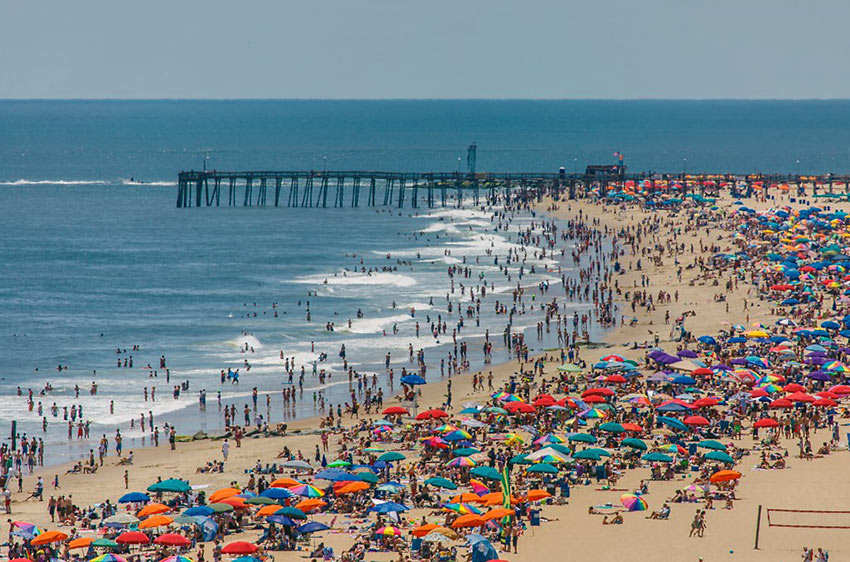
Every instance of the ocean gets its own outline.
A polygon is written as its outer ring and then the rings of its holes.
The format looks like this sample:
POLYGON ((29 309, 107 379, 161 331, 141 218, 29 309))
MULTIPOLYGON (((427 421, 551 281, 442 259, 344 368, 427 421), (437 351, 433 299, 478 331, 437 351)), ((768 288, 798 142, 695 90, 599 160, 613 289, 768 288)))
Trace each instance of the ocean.
MULTIPOLYGON (((384 387, 383 358, 390 351, 396 372, 407 366, 407 344, 425 348, 430 380, 439 377, 439 359, 446 357, 446 338, 415 337, 415 323, 446 315, 447 267, 465 262, 494 284, 497 294, 482 307, 480 326, 468 325, 461 335, 471 339, 472 364, 480 366, 479 344, 486 329, 499 344, 504 324, 491 305, 513 287, 484 253, 503 256, 514 247, 515 231, 536 220, 528 215, 516 217, 511 232, 495 232, 489 214, 475 209, 318 209, 256 208, 176 209, 176 173, 188 169, 341 169, 417 171, 455 171, 470 141, 478 144, 478 171, 581 171, 587 163, 614 163, 613 152, 621 152, 632 171, 691 171, 845 173, 850 165, 850 102, 607 101, 0 101, 0 434, 8 435, 10 421, 17 420, 21 432, 45 438, 50 463, 84 455, 100 435, 121 427, 130 447, 141 444, 141 430, 129 431, 129 420, 152 410, 158 426, 173 422, 181 433, 223 428, 214 395, 220 389, 225 403, 249 404, 252 386, 273 394, 272 423, 315 414, 312 393, 322 391, 330 404, 346 401, 349 392, 338 351, 344 343, 351 366, 362 372, 377 372, 384 387), (282 410, 279 391, 287 384, 279 352, 309 366, 304 394, 295 409, 282 410), (77 404, 92 423, 91 440, 68 440, 62 409, 77 404), (37 412, 29 412, 16 387, 33 390, 50 424, 45 434, 37 412), (323 385, 310 376, 310 365, 320 350, 329 354, 319 366, 336 374, 323 385), (240 368, 240 385, 219 385, 219 371, 240 368), (197 392, 207 389, 208 411, 199 412, 197 392), (189 391, 172 399, 172 387, 189 380, 189 391), (156 402, 143 400, 143 388, 157 386, 156 402), (161 354, 167 357, 171 380, 158 367, 161 354), (100 386, 96 398, 87 393, 93 380, 100 386), (134 368, 116 365, 133 354, 134 368), (49 381, 55 389, 41 397, 38 392, 49 381), (370 275, 351 271, 361 267, 378 269, 370 275), (60 411, 55 418, 48 410, 55 401, 60 411), (148 363, 159 375, 149 379, 148 363)), ((571 264, 538 259, 536 272, 523 277, 523 286, 559 279, 558 268, 571 275, 571 264)), ((539 317, 520 316, 517 327, 533 326, 539 317)), ((553 343, 531 341, 537 350, 553 343)))

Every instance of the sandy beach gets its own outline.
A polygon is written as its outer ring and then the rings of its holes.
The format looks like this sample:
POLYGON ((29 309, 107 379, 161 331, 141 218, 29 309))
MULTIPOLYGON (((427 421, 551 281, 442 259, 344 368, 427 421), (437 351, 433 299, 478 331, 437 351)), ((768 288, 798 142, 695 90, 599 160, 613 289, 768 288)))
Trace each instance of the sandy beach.
MULTIPOLYGON (((619 496, 639 488, 651 475, 648 467, 626 470, 611 490, 595 482, 573 486, 568 504, 542 506, 543 524, 527 528, 519 539, 517 554, 504 553, 505 560, 527 562, 546 557, 563 560, 614 559, 668 560, 797 560, 804 546, 828 548, 832 560, 843 560, 850 551, 841 529, 770 528, 763 513, 759 551, 754 549, 757 509, 843 510, 846 503, 840 490, 846 479, 846 449, 813 460, 797 459, 795 438, 780 440, 790 453, 784 470, 758 470, 759 454, 746 454, 734 467, 742 474, 733 509, 725 509, 719 500, 707 513, 704 537, 688 537, 695 511, 704 507, 702 503, 672 503, 669 520, 650 520, 645 517, 694 481, 694 474, 677 474, 670 480, 650 481, 644 495, 650 511, 625 513, 622 525, 602 525, 603 515, 588 515, 589 507, 610 504, 620 507, 619 496)), ((684 212, 647 211, 636 206, 545 200, 537 207, 560 219, 590 221, 611 235, 623 228, 658 220, 656 231, 646 234, 639 247, 682 245, 688 249, 677 258, 665 254, 659 262, 627 252, 619 258, 626 272, 615 277, 620 290, 614 298, 626 323, 608 331, 600 345, 581 348, 581 358, 590 366, 611 353, 642 362, 648 349, 632 347, 646 343, 673 353, 681 342, 673 341, 675 320, 688 312, 684 327, 695 336, 717 333, 739 323, 749 327, 758 322, 771 327, 781 317, 770 303, 759 299, 751 284, 742 281, 737 289, 728 291, 697 267, 689 268, 695 259, 710 257, 709 245, 718 245, 721 252, 733 251, 733 233, 723 229, 721 220, 684 232, 691 214, 684 212), (624 294, 641 288, 654 295, 661 291, 674 296, 671 303, 656 303, 653 311, 638 307, 633 314, 624 294), (642 260, 642 270, 635 269, 638 258, 642 260)), ((69 466, 48 467, 24 479, 24 493, 13 493, 11 519, 32 522, 45 529, 70 530, 51 522, 46 508, 49 496, 72 495, 74 504, 81 506, 98 504, 109 497, 113 502, 126 491, 143 491, 158 478, 183 478, 209 492, 235 484, 245 485, 251 466, 273 462, 285 446, 311 460, 319 441, 318 418, 290 422, 286 436, 246 438, 239 449, 232 444, 224 473, 195 474, 196 468, 221 459, 221 440, 180 441, 173 452, 164 441, 158 448, 137 448, 133 466, 119 466, 113 454, 95 474, 65 474, 69 466), (45 501, 24 500, 40 474, 45 480, 45 501), (58 473, 61 489, 53 490, 53 476, 58 473), (128 470, 128 485, 124 483, 124 470, 128 470)), ((351 521, 345 516, 322 512, 313 519, 335 525, 319 539, 339 553, 352 545, 355 535, 347 531, 351 521)), ((466 402, 488 403, 491 391, 472 390, 473 372, 451 377, 454 409, 448 412, 454 417, 466 402)), ((418 411, 442 407, 447 391, 446 379, 419 387, 418 411)), ((775 520, 789 523, 846 525, 846 516, 777 514, 775 520)), ((515 361, 491 367, 495 388, 500 388, 521 366, 515 361)), ((761 202, 746 200, 748 206, 758 210, 790 204, 789 194, 776 193, 776 200, 761 202)), ((553 350, 541 378, 556 378, 561 360, 553 350)), ((301 560, 307 558, 308 551, 273 551, 274 560, 301 560)), ((433 520, 429 509, 414 509, 405 514, 408 521, 433 520)), ((225 536, 225 542, 257 539, 261 531, 253 530, 225 536)), ((397 553, 368 551, 366 560, 398 560, 397 553)), ((733 444, 748 451, 755 443, 749 429, 733 444)), ((716 203, 720 209, 734 214, 733 199, 723 196, 716 203)), ((812 442, 816 446, 829 440, 829 429, 814 432, 812 442)), ((338 433, 330 437, 329 461, 339 449, 338 433)), ((831 203, 832 208, 850 210, 850 205, 831 203)), ((212 558, 212 543, 206 543, 207 557, 212 558)), ((407 453, 406 467, 416 456, 407 453)), ((395 405, 394 400, 384 400, 384 407, 395 405)), ((347 417, 343 423, 348 427, 355 421, 347 417)))

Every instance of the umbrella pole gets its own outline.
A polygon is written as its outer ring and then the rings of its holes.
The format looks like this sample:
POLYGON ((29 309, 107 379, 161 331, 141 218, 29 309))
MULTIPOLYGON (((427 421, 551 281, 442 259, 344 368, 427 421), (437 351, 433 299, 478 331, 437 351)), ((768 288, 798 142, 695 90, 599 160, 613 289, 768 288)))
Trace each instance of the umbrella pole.
POLYGON ((758 550, 759 548, 760 521, 761 517, 762 509, 762 505, 758 505, 757 519, 755 535, 755 544, 754 549, 758 550))

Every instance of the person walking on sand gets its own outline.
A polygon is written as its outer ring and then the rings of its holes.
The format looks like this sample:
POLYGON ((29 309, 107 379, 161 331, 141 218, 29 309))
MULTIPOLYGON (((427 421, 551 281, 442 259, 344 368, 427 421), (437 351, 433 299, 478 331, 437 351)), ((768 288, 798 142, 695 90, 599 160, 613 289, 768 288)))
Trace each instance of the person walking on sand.
POLYGON ((222 444, 221 449, 223 460, 226 461, 228 460, 229 451, 230 445, 227 438, 225 438, 222 444))
POLYGON ((125 490, 129 488, 129 474, 127 469, 125 469, 123 476, 124 483, 125 487, 125 490))
POLYGON ((691 527, 689 535, 689 538, 695 536, 693 535, 698 534, 700 523, 700 510, 696 510, 696 512, 692 521, 691 527))

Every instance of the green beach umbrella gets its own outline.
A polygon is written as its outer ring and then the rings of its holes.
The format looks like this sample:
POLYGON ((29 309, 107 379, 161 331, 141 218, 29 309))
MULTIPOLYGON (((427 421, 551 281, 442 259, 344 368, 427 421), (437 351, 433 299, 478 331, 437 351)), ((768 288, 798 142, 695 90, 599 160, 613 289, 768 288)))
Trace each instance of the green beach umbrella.
POLYGON ((378 457, 377 461, 387 462, 391 462, 403 460, 406 458, 403 454, 394 451, 390 451, 383 454, 378 457))
POLYGON ((627 438, 622 440, 621 444, 636 449, 644 451, 648 448, 645 442, 637 438, 627 438))
POLYGON ((154 483, 147 488, 147 491, 152 492, 161 492, 182 493, 191 491, 191 486, 186 482, 182 480, 173 478, 154 483))
POLYGON ((708 459, 719 461, 727 463, 734 463, 735 461, 729 454, 723 451, 714 450, 709 452, 705 454, 705 458, 708 459))
POLYGON ((507 414, 508 412, 504 408, 496 407, 489 407, 484 409, 484 412, 490 413, 503 414, 507 414))
POLYGON ((611 456, 611 453, 605 449, 601 448, 589 448, 585 450, 588 451, 592 451, 597 453, 598 455, 603 456, 611 456))
POLYGON ((245 504, 256 505, 270 505, 275 504, 278 502, 271 498, 260 496, 255 496, 257 497, 252 497, 245 500, 245 504))
POLYGON ((698 447, 706 448, 714 450, 722 451, 726 451, 726 446, 719 442, 715 440, 704 440, 697 443, 698 447))
POLYGON ((621 424, 616 422, 607 422, 598 426, 600 430, 612 433, 621 433, 625 431, 625 430, 621 424))
POLYGON ((306 514, 301 509, 294 507, 289 506, 285 506, 275 512, 274 515, 281 515, 286 516, 292 519, 306 520, 307 518, 306 514))
POLYGON ((598 441, 596 437, 592 435, 584 433, 578 433, 567 436, 568 441, 573 442, 580 442, 585 443, 594 444, 598 441))
POLYGON ((173 523, 184 525, 197 525, 199 521, 192 516, 182 515, 183 514, 173 517, 173 523))
POLYGON ((216 513, 225 513, 234 511, 234 507, 231 505, 223 503, 212 503, 207 506, 211 509, 216 513))
POLYGON ((582 371, 581 367, 577 365, 570 363, 566 363, 559 366, 557 370, 564 372, 568 372, 577 373, 582 371))
POLYGON ((520 454, 511 458, 509 462, 512 464, 532 464, 532 461, 527 460, 527 455, 525 454, 520 454))
POLYGON ((120 546, 117 542, 104 538, 100 538, 95 540, 90 544, 95 547, 105 547, 114 548, 120 546))
POLYGON ((467 447, 469 448, 462 448, 456 449, 452 452, 453 456, 468 456, 482 452, 475 448, 467 447))
POLYGON ((585 450, 579 451, 573 454, 573 459, 588 460, 601 460, 602 456, 594 449, 589 449, 585 450))
POLYGON ((438 477, 434 477, 425 480, 424 483, 433 486, 441 488, 454 490, 457 489, 457 485, 453 482, 445 478, 438 477))
POLYGON ((366 471, 355 473, 359 480, 372 484, 376 484, 378 481, 378 477, 373 473, 366 471))
POLYGON ((656 452, 652 452, 642 456, 642 459, 652 462, 666 462, 668 463, 673 461, 672 457, 662 453, 656 452))
POLYGON ((478 466, 470 469, 470 475, 482 478, 493 480, 500 480, 501 476, 497 470, 491 467, 487 466, 478 466))
POLYGON ((545 473, 554 474, 558 473, 558 469, 554 466, 550 464, 546 463, 538 463, 540 464, 535 464, 527 468, 527 472, 536 473, 545 473))
POLYGON ((350 462, 342 460, 337 460, 327 465, 327 468, 341 468, 350 466, 351 464, 350 462))

